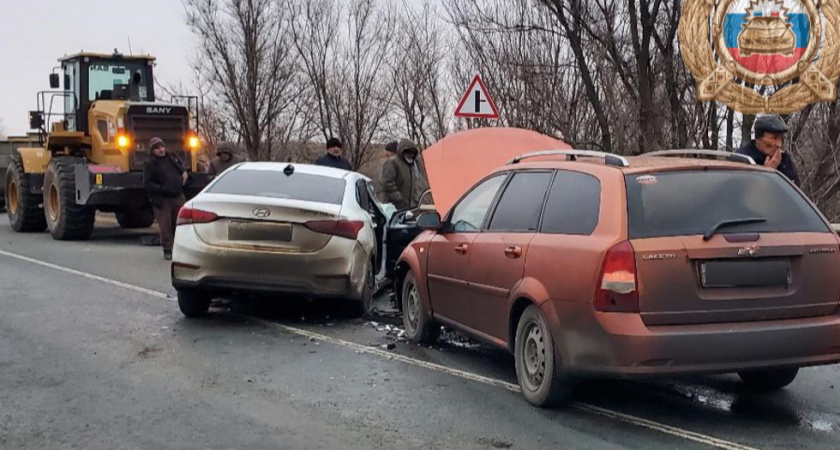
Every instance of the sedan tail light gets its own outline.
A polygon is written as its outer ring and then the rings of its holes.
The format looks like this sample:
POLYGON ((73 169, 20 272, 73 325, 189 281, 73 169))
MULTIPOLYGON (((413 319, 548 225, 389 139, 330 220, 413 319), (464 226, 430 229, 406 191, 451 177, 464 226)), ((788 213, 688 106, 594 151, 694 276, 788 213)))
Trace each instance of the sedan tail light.
POLYGON ((177 225, 210 223, 218 219, 218 216, 214 213, 184 206, 179 212, 177 220, 177 225))
POLYGON ((609 312, 640 312, 635 255, 635 251, 630 241, 623 241, 607 251, 598 282, 594 304, 596 311, 609 312))
POLYGON ((364 226, 364 222, 360 221, 340 220, 336 221, 311 221, 304 223, 305 227, 315 232, 342 237, 350 239, 356 239, 359 233, 364 226))

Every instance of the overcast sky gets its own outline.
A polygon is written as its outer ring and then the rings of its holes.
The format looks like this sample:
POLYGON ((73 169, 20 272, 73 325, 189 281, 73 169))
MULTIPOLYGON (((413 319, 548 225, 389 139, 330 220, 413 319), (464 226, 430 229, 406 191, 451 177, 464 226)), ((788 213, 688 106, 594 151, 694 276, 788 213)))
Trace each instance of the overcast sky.
POLYGON ((125 54, 129 53, 129 38, 134 53, 149 53, 157 57, 156 78, 165 83, 190 80, 190 59, 195 42, 185 23, 185 14, 181 0, 4 0, 0 14, 0 105, 0 120, 7 135, 25 134, 28 129, 27 111, 36 108, 36 92, 49 89, 49 76, 59 57, 81 51, 112 53, 115 47, 125 54))

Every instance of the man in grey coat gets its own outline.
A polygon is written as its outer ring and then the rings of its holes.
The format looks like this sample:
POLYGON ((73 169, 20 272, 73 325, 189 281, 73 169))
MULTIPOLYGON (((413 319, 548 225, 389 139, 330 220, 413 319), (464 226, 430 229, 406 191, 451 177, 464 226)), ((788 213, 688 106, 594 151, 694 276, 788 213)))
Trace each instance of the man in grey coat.
POLYGON ((208 174, 209 174, 215 177, 234 165, 242 161, 242 160, 234 155, 234 144, 230 142, 221 142, 217 147, 216 157, 211 160, 209 165, 208 174))
POLYGON ((382 201, 393 204, 398 211, 416 207, 427 184, 418 163, 419 152, 414 142, 408 139, 401 139, 397 145, 395 155, 384 162, 381 173, 382 201))

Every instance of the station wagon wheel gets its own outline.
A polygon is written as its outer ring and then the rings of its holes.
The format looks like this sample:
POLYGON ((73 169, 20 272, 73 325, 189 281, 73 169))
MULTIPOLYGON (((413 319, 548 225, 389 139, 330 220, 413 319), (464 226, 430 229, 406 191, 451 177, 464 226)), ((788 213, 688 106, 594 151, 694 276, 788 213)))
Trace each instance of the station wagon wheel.
POLYGON ((554 340, 543 317, 536 306, 530 305, 523 313, 518 323, 516 335, 514 352, 517 376, 523 394, 528 402, 539 407, 546 407, 558 404, 565 400, 571 391, 572 381, 570 377, 564 373, 561 362, 555 358, 554 340))
POLYGON ((545 344, 543 333, 538 324, 534 322, 527 323, 523 360, 525 380, 531 390, 536 390, 541 386, 544 380, 546 371, 545 344))
POLYGON ((406 309, 404 309, 408 323, 411 329, 416 330, 418 327, 420 310, 419 312, 420 305, 419 294, 416 286, 412 286, 407 294, 406 303, 406 309))
POLYGON ((441 330, 440 324, 432 318, 430 313, 424 306, 414 275, 410 271, 403 282, 401 295, 404 327, 405 328, 406 338, 415 343, 428 344, 434 343, 439 337, 441 330))

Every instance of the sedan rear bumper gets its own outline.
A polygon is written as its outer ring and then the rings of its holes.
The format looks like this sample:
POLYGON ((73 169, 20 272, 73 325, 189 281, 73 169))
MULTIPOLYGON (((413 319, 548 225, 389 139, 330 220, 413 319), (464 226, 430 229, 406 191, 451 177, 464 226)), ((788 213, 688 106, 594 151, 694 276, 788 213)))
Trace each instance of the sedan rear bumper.
POLYGON ((365 264, 369 258, 361 245, 354 241, 338 237, 332 238, 326 246, 315 253, 296 253, 257 251, 249 249, 212 246, 201 241, 191 225, 177 227, 171 269, 172 285, 177 289, 197 289, 221 292, 240 292, 266 294, 285 294, 317 298, 328 297, 360 298, 363 286, 365 264))
POLYGON ((558 306, 553 334, 561 337, 560 355, 569 370, 576 373, 618 376, 671 375, 704 373, 727 373, 752 370, 832 364, 840 362, 840 315, 800 319, 734 323, 648 327, 638 314, 614 313, 595 313, 590 305, 565 302, 549 302, 542 307, 547 315, 553 314, 554 305, 558 306))

